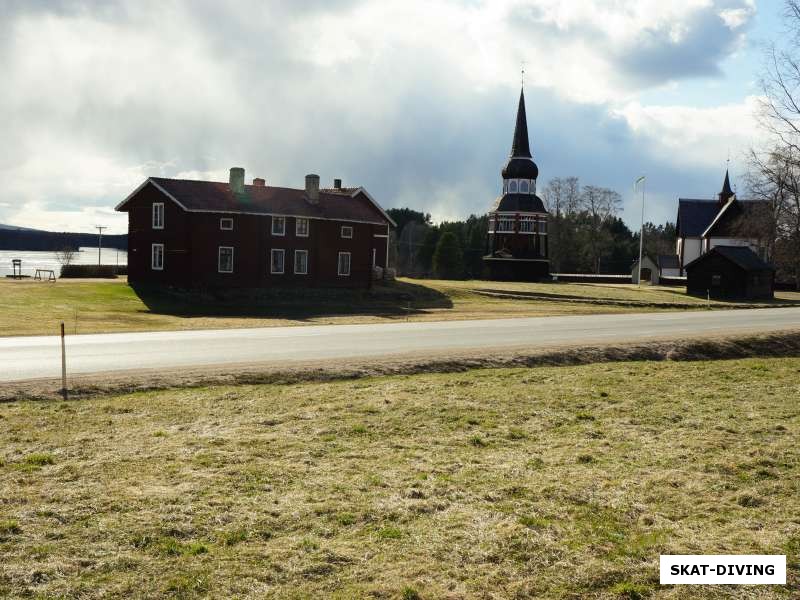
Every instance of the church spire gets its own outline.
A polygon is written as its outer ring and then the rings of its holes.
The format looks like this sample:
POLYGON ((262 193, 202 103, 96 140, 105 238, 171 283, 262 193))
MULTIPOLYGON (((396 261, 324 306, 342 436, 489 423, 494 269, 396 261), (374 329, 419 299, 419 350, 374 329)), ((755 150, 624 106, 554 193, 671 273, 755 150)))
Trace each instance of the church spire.
POLYGON ((728 169, 726 171, 722 189, 718 196, 719 200, 719 204, 723 205, 728 202, 729 199, 735 195, 731 188, 728 169))
POLYGON ((520 157, 531 158, 532 156, 530 151, 526 113, 524 94, 524 89, 521 89, 513 141, 510 157, 520 157))

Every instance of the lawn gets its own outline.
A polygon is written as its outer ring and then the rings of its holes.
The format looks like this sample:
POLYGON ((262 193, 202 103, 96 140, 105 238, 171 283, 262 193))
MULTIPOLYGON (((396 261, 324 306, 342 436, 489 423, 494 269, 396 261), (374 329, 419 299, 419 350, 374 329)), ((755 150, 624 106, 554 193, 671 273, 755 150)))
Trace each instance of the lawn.
MULTIPOLYGON (((0 280, 0 336, 56 334, 63 320, 69 333, 222 328, 307 324, 360 323, 397 320, 443 320, 667 310, 707 306, 704 299, 687 296, 681 289, 623 284, 509 283, 478 281, 402 280, 393 284, 376 286, 372 291, 269 290, 248 299, 222 298, 209 294, 168 294, 146 289, 135 290, 124 281, 93 281, 61 280, 56 283, 0 280)), ((800 293, 779 293, 780 303, 800 302, 800 293)), ((713 308, 728 308, 740 305, 711 302, 713 308)))
POLYGON ((800 545, 800 406, 800 359, 751 359, 713 362, 637 362, 529 369, 478 370, 455 374, 400 376, 337 382, 188 389, 59 402, 13 402, 0 405, 0 596, 50 597, 511 598, 652 598, 789 597, 797 589, 800 545), (659 587, 658 558, 660 553, 788 553, 788 587, 659 587))

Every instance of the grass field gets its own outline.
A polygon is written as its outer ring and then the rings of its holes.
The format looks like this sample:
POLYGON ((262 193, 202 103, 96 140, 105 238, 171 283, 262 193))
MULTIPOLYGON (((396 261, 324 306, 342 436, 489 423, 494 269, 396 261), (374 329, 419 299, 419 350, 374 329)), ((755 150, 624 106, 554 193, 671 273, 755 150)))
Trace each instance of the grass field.
MULTIPOLYGON (((0 280, 0 335, 35 335, 56 333, 62 320, 70 333, 245 327, 281 325, 353 323, 400 320, 442 320, 666 310, 706 305, 705 300, 686 295, 681 289, 644 286, 640 288, 629 284, 509 283, 476 281, 401 280, 393 285, 376 286, 372 291, 269 291, 259 298, 244 300, 221 300, 210 295, 166 295, 142 290, 136 291, 123 281, 88 281, 62 280, 54 284, 41 282, 0 280)), ((800 302, 800 293, 779 293, 779 303, 800 302)), ((711 303, 716 308, 738 306, 730 303, 711 303)))
POLYGON ((800 359, 749 359, 712 362, 640 362, 390 377, 328 383, 203 388, 59 402, 13 402, 0 405, 0 596, 49 597, 528 598, 789 598, 800 583, 800 447, 800 359), (658 556, 662 553, 788 553, 788 587, 659 587, 658 556))

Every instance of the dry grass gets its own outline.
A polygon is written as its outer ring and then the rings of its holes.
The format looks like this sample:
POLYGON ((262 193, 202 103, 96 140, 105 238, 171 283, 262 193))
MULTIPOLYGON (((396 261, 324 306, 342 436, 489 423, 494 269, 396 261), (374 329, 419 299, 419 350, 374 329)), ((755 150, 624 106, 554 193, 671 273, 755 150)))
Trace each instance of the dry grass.
POLYGON ((605 598, 789 597, 798 584, 800 536, 797 439, 800 432, 800 359, 787 358, 685 363, 634 362, 566 367, 476 370, 463 373, 384 377, 344 382, 222 387, 132 394, 63 403, 21 401, 0 405, 0 557, 0 596, 160 597, 605 598), (757 588, 659 587, 657 566, 659 553, 789 553, 790 586, 757 588))
MULTIPOLYGON (((517 283, 474 281, 402 280, 393 286, 377 286, 373 291, 289 293, 278 293, 253 301, 239 302, 204 296, 192 297, 137 294, 123 279, 112 281, 61 280, 54 284, 43 282, 0 280, 0 335, 32 335, 55 334, 62 320, 70 333, 250 327, 286 325, 363 323, 399 320, 447 320, 605 313, 681 309, 706 306, 705 300, 688 296, 680 289, 621 284, 517 283)), ((778 295, 782 302, 800 303, 800 294, 784 292, 778 295)), ((743 306, 735 303, 711 303, 715 309, 743 306)))

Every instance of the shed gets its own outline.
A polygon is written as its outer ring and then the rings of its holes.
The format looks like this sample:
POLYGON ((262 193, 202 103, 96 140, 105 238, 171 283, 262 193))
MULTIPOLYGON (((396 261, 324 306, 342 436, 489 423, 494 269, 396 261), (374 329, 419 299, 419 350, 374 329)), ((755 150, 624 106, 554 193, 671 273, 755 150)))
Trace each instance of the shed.
MULTIPOLYGON (((644 254, 642 258, 642 268, 641 270, 643 282, 649 282, 654 285, 659 284, 659 267, 656 260, 652 258, 649 254, 644 254)), ((639 267, 639 263, 638 259, 633 262, 631 269, 631 283, 638 284, 639 267)))
POLYGON ((687 294, 698 295, 729 299, 773 299, 774 269, 760 258, 747 246, 716 246, 686 266, 687 280, 687 294))

